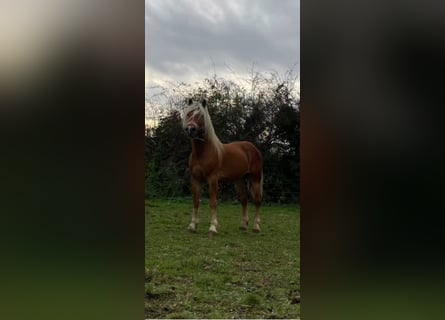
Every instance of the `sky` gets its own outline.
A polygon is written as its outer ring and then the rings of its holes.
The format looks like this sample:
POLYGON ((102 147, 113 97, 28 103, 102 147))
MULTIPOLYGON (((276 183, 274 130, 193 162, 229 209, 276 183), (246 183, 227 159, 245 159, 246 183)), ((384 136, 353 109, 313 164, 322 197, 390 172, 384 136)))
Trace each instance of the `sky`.
MULTIPOLYGON (((145 0, 145 88, 156 85, 177 84, 181 82, 192 84, 216 75, 227 79, 248 78, 253 69, 259 73, 277 72, 283 75, 286 71, 293 70, 293 74, 299 76, 300 64, 300 0, 145 0)), ((299 92, 299 79, 296 85, 299 92)))

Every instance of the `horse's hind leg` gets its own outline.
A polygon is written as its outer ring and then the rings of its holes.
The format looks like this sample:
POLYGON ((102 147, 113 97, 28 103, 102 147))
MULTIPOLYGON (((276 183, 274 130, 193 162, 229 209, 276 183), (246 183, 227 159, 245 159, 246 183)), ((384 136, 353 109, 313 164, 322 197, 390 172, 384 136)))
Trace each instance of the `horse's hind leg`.
POLYGON ((262 175, 258 178, 252 177, 251 190, 252 196, 256 211, 255 217, 254 220, 253 232, 258 233, 260 232, 260 209, 262 198, 262 184, 263 180, 262 175))
POLYGON ((218 224, 217 217, 217 197, 218 185, 218 181, 217 177, 211 177, 209 180, 209 185, 210 205, 212 214, 211 223, 209 230, 209 236, 212 237, 217 234, 217 228, 218 224))
POLYGON ((200 196, 201 187, 201 183, 196 180, 192 178, 192 183, 193 203, 193 210, 192 219, 190 224, 188 228, 188 230, 195 233, 199 222, 199 217, 198 213, 200 196))
POLYGON ((242 214, 241 221, 240 230, 247 230, 247 227, 249 219, 247 211, 247 192, 245 183, 243 179, 241 179, 235 182, 235 188, 237 193, 238 199, 240 202, 242 206, 242 214))

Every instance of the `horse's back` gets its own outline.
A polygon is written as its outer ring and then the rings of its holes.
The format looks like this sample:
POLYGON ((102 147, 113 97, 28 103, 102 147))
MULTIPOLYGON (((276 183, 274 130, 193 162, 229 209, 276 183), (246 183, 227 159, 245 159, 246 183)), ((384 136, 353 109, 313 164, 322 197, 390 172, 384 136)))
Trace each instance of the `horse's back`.
POLYGON ((248 141, 237 141, 227 144, 227 146, 231 146, 239 148, 244 152, 251 157, 252 161, 259 162, 263 163, 262 162, 262 157, 261 153, 256 146, 252 143, 248 141))

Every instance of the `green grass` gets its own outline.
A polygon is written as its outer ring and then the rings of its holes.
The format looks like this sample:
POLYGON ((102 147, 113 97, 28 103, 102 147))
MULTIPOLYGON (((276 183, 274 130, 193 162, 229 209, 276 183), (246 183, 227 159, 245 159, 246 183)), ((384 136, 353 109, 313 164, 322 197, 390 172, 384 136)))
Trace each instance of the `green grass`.
POLYGON ((241 211, 240 204, 220 203, 218 207, 218 235, 212 239, 207 236, 210 223, 210 211, 207 200, 202 202, 200 210, 200 223, 197 233, 188 233, 187 227, 191 219, 191 201, 170 201, 155 200, 146 202, 145 209, 145 314, 146 318, 300 318, 300 240, 299 207, 295 205, 263 206, 261 213, 261 234, 254 234, 251 229, 253 221, 254 211, 253 205, 249 205, 250 218, 249 229, 246 233, 239 230, 241 211))

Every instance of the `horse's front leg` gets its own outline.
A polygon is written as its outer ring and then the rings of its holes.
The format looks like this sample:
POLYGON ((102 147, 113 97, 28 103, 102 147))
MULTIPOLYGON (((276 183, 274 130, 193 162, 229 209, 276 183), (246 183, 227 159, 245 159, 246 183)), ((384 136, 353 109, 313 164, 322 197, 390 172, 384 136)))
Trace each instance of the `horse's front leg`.
POLYGON ((217 228, 218 224, 217 219, 217 197, 218 185, 218 181, 217 177, 211 177, 208 182, 209 182, 210 204, 212 214, 211 223, 209 230, 209 236, 212 237, 217 234, 217 228))
POLYGON ((196 232, 197 227, 199 223, 199 212, 198 214, 200 197, 201 187, 201 183, 198 181, 192 178, 192 183, 193 203, 193 210, 192 219, 190 224, 188 228, 188 230, 192 232, 196 232))

